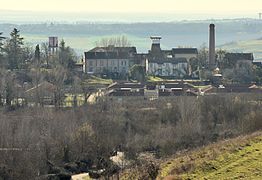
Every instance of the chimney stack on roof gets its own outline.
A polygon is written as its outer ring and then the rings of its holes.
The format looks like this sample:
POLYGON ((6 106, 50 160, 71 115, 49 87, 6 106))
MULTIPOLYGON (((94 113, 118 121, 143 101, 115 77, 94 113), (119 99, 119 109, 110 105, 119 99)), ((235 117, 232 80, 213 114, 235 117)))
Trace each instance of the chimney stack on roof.
POLYGON ((215 26, 214 24, 210 24, 209 29, 209 58, 208 62, 209 66, 209 69, 214 69, 215 67, 215 61, 216 57, 215 50, 215 26))

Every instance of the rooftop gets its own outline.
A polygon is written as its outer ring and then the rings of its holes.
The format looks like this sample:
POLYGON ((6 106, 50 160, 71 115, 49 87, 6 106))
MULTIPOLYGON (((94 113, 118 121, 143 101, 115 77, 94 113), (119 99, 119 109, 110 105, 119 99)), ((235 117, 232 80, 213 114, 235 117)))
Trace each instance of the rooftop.
POLYGON ((85 52, 85 58, 88 59, 124 59, 122 58, 126 59, 132 57, 137 53, 136 48, 137 47, 122 47, 109 46, 105 47, 96 47, 87 52, 85 52))
POLYGON ((112 45, 110 45, 106 47, 96 47, 92 49, 89 51, 87 52, 124 52, 135 53, 137 52, 136 47, 116 47, 112 45))
POLYGON ((149 62, 154 63, 162 64, 167 63, 177 64, 182 63, 187 63, 187 59, 185 58, 165 58, 167 57, 158 58, 153 56, 149 56, 148 59, 149 62))
POLYGON ((252 61, 254 60, 253 53, 226 53, 225 58, 231 60, 237 61, 240 60, 248 60, 252 61))
POLYGON ((172 51, 173 54, 198 54, 198 52, 197 48, 173 48, 172 51))
POLYGON ((151 36, 150 39, 162 39, 162 37, 160 36, 151 36))

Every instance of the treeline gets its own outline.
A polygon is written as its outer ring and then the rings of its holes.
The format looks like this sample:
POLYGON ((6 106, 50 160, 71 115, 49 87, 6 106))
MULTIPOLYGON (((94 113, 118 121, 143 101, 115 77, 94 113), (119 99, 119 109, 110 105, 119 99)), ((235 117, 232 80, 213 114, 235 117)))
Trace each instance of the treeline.
POLYGON ((34 47, 27 45, 25 45, 23 36, 22 38, 18 29, 14 28, 12 32, 10 33, 10 37, 3 36, 3 33, 0 33, 0 64, 2 68, 5 68, 10 70, 14 70, 29 69, 33 66, 37 64, 43 65, 44 63, 46 66, 55 67, 59 64, 64 66, 66 68, 72 68, 73 63, 77 60, 76 55, 72 48, 66 45, 64 40, 61 40, 59 45, 58 50, 55 54, 49 54, 51 53, 47 43, 43 42, 41 45, 37 45, 34 47))
POLYGON ((157 101, 148 101, 141 99, 122 101, 115 99, 102 98, 95 104, 68 110, 57 110, 45 108, 25 108, 12 112, 0 111, 0 165, 0 177, 7 179, 34 179, 38 177, 48 177, 48 174, 58 174, 69 175, 73 173, 88 172, 93 172, 101 169, 105 170, 102 175, 105 179, 113 174, 118 172, 119 169, 114 167, 109 158, 116 151, 121 151, 125 152, 127 158, 134 162, 131 166, 136 164, 139 153, 144 152, 154 152, 158 158, 164 157, 172 154, 179 150, 194 148, 218 140, 252 132, 262 128, 261 95, 228 95, 221 96, 187 97, 162 98, 157 101))
MULTIPOLYGON (((74 70, 75 63, 78 61, 78 57, 72 48, 66 45, 65 40, 61 40, 58 47, 55 52, 51 52, 47 43, 38 44, 34 47, 25 44, 24 39, 20 34, 18 29, 14 28, 9 37, 4 37, 1 32, 0 37, 0 106, 6 105, 7 108, 19 103, 13 101, 18 101, 18 98, 24 98, 21 94, 30 88, 36 87, 43 82, 48 82, 56 85, 57 89, 56 91, 57 101, 61 101, 62 95, 61 90, 67 85, 71 86, 79 82, 79 76, 74 70)), ((38 94, 38 97, 35 97, 37 103, 39 103, 41 94, 38 94)))
MULTIPOLYGON (((190 35, 198 33, 199 37, 195 37, 199 44, 203 43, 205 35, 209 32, 207 28, 211 21, 184 21, 182 22, 162 22, 128 23, 88 23, 71 24, 55 23, 29 24, 23 24, 19 25, 15 24, 0 24, 0 28, 5 32, 11 31, 13 27, 17 27, 27 34, 36 34, 47 35, 50 33, 55 34, 59 33, 64 35, 67 34, 95 35, 116 34, 123 34, 125 33, 138 36, 148 36, 148 34, 158 34, 161 29, 161 35, 172 35, 176 34, 183 35, 190 35)), ((260 21, 249 19, 239 19, 235 20, 223 20, 214 22, 220 26, 219 32, 225 34, 222 36, 218 36, 224 40, 234 34, 237 34, 240 30, 249 34, 254 34, 253 38, 258 38, 262 25, 260 21)), ((246 39, 251 36, 247 34, 245 39, 246 39)), ((226 41, 222 43, 229 42, 226 41)))
MULTIPOLYGON (((253 64, 252 60, 242 60, 237 61, 233 59, 233 60, 226 57, 226 54, 230 52, 224 49, 217 49, 216 52, 216 57, 215 61, 218 68, 219 66, 219 71, 223 76, 223 80, 225 84, 230 83, 247 84, 251 83, 255 83, 259 85, 262 84, 262 66, 257 65, 253 64)), ((206 70, 206 67, 208 67, 208 48, 204 45, 199 49, 198 53, 198 57, 189 61, 190 66, 192 71, 195 72, 199 72, 199 75, 200 79, 208 79, 212 81, 213 77, 212 73, 208 70, 206 70)))

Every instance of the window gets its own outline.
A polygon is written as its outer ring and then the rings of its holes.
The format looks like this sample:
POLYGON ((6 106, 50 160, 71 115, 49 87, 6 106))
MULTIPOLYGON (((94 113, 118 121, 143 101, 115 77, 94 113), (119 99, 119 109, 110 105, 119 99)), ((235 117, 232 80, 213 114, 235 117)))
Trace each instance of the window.
POLYGON ((89 72, 93 72, 93 67, 90 67, 89 70, 89 72))
POLYGON ((100 60, 100 66, 104 66, 104 64, 103 60, 100 60))
POLYGON ((152 63, 149 64, 151 69, 152 67, 153 69, 153 64, 152 63))
POLYGON ((158 75, 162 75, 162 69, 158 69, 158 75))
POLYGON ((93 66, 93 61, 89 61, 89 66, 93 66))

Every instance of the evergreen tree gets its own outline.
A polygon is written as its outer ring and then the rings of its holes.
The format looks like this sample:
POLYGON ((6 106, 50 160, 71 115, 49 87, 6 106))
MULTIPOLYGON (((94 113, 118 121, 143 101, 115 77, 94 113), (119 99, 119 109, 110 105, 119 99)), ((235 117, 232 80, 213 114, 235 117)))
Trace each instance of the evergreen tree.
POLYGON ((61 43, 60 41, 59 50, 59 63, 63 65, 64 67, 70 69, 68 70, 72 70, 74 66, 75 62, 75 59, 76 57, 73 50, 68 46, 65 45, 65 41, 62 39, 61 43))
POLYGON ((11 70, 20 68, 23 63, 23 53, 22 55, 23 50, 22 47, 24 43, 23 42, 23 38, 19 36, 21 35, 19 33, 20 31, 15 28, 14 29, 10 34, 10 38, 7 42, 5 49, 7 56, 9 70, 10 68, 11 70))
POLYGON ((35 56, 34 57, 38 64, 39 62, 40 64, 40 48, 38 43, 35 48, 35 56))

